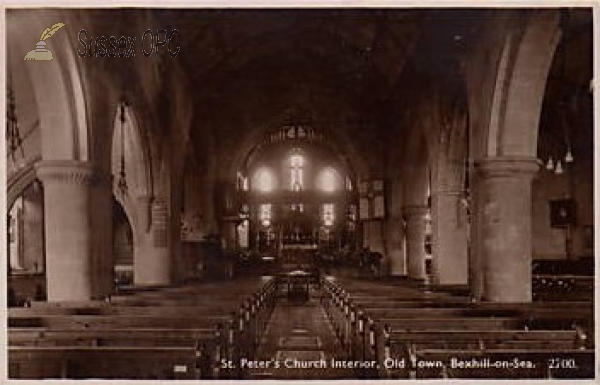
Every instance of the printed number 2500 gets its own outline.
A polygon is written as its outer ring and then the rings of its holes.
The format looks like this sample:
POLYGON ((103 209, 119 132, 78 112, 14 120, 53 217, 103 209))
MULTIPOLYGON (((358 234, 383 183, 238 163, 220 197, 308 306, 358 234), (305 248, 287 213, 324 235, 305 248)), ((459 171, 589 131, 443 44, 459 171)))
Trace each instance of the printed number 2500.
POLYGON ((552 358, 548 360, 549 369, 576 369, 577 365, 575 359, 553 358, 552 358))

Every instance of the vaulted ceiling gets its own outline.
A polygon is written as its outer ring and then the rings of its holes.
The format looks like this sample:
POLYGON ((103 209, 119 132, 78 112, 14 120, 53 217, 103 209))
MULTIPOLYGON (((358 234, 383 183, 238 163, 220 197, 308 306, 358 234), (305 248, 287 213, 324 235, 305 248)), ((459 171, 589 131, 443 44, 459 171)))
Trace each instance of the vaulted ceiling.
MULTIPOLYGON (((390 116, 397 114, 399 94, 409 98, 416 90, 406 86, 407 79, 416 77, 441 82, 444 77, 461 83, 462 77, 456 80, 458 61, 462 53, 460 40, 468 27, 476 28, 477 24, 457 10, 451 12, 414 10, 322 10, 178 10, 162 11, 154 15, 166 29, 177 28, 181 34, 181 52, 178 57, 189 80, 196 124, 209 128, 216 137, 217 142, 224 146, 256 130, 270 130, 281 124, 306 120, 322 129, 349 138, 366 152, 381 153, 389 127, 390 116)), ((203 129, 191 132, 193 137, 204 136, 207 131, 203 129)))

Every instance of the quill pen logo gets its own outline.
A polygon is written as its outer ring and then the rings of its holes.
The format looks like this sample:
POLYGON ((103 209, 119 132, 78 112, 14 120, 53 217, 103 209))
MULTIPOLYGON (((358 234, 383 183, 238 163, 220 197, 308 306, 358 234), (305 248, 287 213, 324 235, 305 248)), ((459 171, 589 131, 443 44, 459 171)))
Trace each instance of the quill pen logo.
POLYGON ((28 52, 24 59, 26 61, 48 61, 54 59, 52 52, 46 48, 46 40, 52 36, 60 29, 66 25, 63 23, 57 23, 52 26, 44 30, 40 38, 40 40, 36 45, 35 49, 28 52))

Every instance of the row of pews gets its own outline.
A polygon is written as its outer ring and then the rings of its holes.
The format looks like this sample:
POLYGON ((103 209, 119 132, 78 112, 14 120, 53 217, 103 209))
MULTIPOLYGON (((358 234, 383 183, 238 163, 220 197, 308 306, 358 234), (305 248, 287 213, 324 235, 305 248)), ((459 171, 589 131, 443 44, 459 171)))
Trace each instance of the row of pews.
POLYGON ((532 263, 532 286, 534 299, 540 301, 568 301, 585 299, 593 302, 594 294, 594 259, 591 257, 572 260, 568 259, 550 260, 537 260, 532 263))
POLYGON ((111 297, 109 301, 93 301, 82 303, 59 303, 33 302, 29 308, 8 308, 8 347, 9 377, 33 379, 46 378, 191 379, 239 378, 244 375, 237 369, 228 369, 219 364, 224 360, 236 361, 243 357, 252 357, 259 344, 275 304, 277 292, 275 277, 257 277, 257 278, 173 288, 139 288, 111 297))
POLYGON ((321 283, 323 290, 321 302, 350 360, 375 363, 359 373, 370 378, 594 378, 593 301, 574 301, 515 303, 475 303, 467 296, 452 291, 430 290, 408 283, 391 283, 323 277, 321 283))

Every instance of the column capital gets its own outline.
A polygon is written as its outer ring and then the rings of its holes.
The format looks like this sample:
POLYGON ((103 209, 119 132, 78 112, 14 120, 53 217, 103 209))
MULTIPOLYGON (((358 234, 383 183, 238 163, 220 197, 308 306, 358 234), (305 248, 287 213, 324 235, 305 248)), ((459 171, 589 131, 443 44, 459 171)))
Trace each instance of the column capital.
POLYGON ((424 205, 407 205, 402 207, 402 211, 404 215, 405 216, 410 218, 411 217, 417 217, 426 215, 428 212, 428 206, 424 205))
POLYGON ((499 156, 497 157, 484 158, 476 162, 476 170, 485 178, 529 178, 533 177, 540 167, 539 160, 533 157, 525 156, 499 156))
POLYGON ((167 208, 167 199, 163 197, 159 196, 154 196, 147 201, 151 204, 152 208, 158 210, 166 210, 167 208))
POLYGON ((464 195, 464 191, 458 188, 446 188, 442 189, 439 189, 435 191, 432 191, 431 195, 434 199, 436 197, 449 196, 460 196, 464 195))
POLYGON ((70 184, 78 184, 83 186, 87 186, 91 185, 94 179, 97 174, 94 171, 94 167, 91 163, 72 160, 48 160, 46 161, 42 161, 36 164, 36 171, 38 176, 44 183, 51 182, 56 182, 70 184))
POLYGON ((137 197, 137 199, 138 201, 146 203, 149 203, 155 198, 151 195, 141 195, 137 197))

